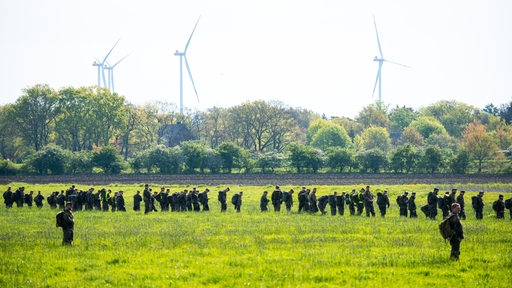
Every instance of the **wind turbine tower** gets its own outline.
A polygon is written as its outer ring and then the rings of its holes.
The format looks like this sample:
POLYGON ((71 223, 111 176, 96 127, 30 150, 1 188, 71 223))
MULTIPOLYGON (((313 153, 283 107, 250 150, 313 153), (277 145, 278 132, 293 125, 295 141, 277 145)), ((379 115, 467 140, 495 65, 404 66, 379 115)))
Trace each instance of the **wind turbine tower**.
POLYGON ((106 55, 100 63, 100 61, 96 59, 96 61, 91 65, 98 67, 97 86, 100 87, 101 85, 101 77, 102 75, 103 83, 103 87, 107 87, 106 79, 105 78, 105 74, 104 69, 105 71, 105 65, 108 57, 120 40, 121 39, 119 39, 106 55))
POLYGON ((196 89, 192 75, 190 69, 187 59, 186 54, 191 40, 200 19, 200 16, 197 21, 191 34, 190 35, 183 52, 176 51, 174 55, 180 57, 180 113, 183 114, 183 62, 185 62, 185 65, 190 79, 196 95, 197 101, 199 102, 198 94, 196 89))
POLYGON ((114 64, 111 67, 107 61, 106 64, 104 67, 104 69, 108 70, 107 77, 107 88, 113 93, 115 92, 114 85, 114 68, 126 58, 130 55, 127 55, 114 64))
POLYGON ((379 90, 379 94, 378 101, 381 102, 382 100, 381 80, 382 80, 381 74, 383 63, 386 62, 393 64, 399 65, 407 68, 411 68, 410 67, 399 63, 394 62, 384 59, 384 58, 381 47, 379 36, 375 19, 375 17, 373 17, 378 46, 380 57, 376 56, 374 57, 373 61, 378 62, 379 65, 377 73, 376 79, 373 90, 372 97, 374 96, 377 85, 378 85, 379 90))

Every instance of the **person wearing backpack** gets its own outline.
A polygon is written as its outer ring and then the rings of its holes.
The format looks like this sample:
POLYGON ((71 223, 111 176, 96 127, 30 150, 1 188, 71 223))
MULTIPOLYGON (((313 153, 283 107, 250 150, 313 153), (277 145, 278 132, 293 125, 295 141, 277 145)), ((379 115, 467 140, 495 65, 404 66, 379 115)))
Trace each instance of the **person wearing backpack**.
POLYGON ((505 209, 504 196, 501 194, 500 194, 497 200, 493 202, 493 206, 492 207, 494 211, 495 209, 496 214, 496 218, 500 219, 504 219, 505 209))
POLYGON ((450 238, 451 251, 450 258, 458 261, 460 254, 460 246, 461 242, 464 238, 463 227, 459 215, 461 208, 458 203, 453 203, 451 206, 451 212, 448 217, 448 222, 449 220, 451 230, 453 231, 453 235, 450 238))
POLYGON ((59 212, 56 217, 57 219, 57 227, 61 227, 63 231, 63 238, 62 245, 72 245, 72 243, 74 239, 74 217, 72 212, 73 208, 72 202, 67 202, 63 211, 59 212))
POLYGON ((483 211, 484 205, 483 198, 484 192, 481 191, 477 196, 473 196, 472 201, 472 205, 475 211, 476 217, 476 219, 480 220, 483 219, 483 211))
POLYGON ((232 204, 234 205, 234 209, 235 209, 237 213, 240 213, 241 209, 243 192, 239 192, 238 194, 234 194, 232 198, 232 204))

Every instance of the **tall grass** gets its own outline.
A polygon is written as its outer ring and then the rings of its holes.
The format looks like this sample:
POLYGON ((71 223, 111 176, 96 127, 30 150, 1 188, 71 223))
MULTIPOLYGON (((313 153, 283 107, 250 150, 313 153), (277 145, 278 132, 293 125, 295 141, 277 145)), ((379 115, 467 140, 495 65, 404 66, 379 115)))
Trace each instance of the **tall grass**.
MULTIPOLYGON (((224 187, 211 187, 210 204, 212 212, 188 213, 157 212, 146 215, 131 210, 131 197, 140 186, 117 185, 112 190, 126 190, 127 212, 76 211, 75 241, 72 247, 61 247, 62 231, 55 227, 55 211, 48 208, 0 208, 0 287, 225 287, 433 287, 456 285, 462 287, 508 287, 512 262, 511 258, 512 228, 508 214, 506 220, 494 219, 490 203, 498 196, 494 193, 486 193, 485 219, 477 221, 468 205, 468 219, 463 222, 466 238, 462 243, 460 262, 449 261, 450 246, 442 240, 437 228, 438 221, 427 220, 423 215, 416 219, 398 217, 398 209, 393 202, 387 218, 348 216, 348 209, 344 216, 316 215, 289 213, 259 213, 259 198, 263 190, 269 190, 273 187, 231 187, 232 192, 244 191, 243 213, 235 213, 231 205, 226 213, 220 213, 215 191, 224 187)), ((392 198, 405 190, 419 192, 417 204, 423 204, 430 186, 417 185, 381 187, 377 185, 372 189, 389 189, 392 198)), ((52 191, 65 189, 67 185, 54 185, 32 186, 20 184, 47 195, 52 191)), ((319 195, 348 190, 353 187, 318 186, 319 195)), ((510 186, 497 184, 504 192, 510 186)), ((467 205, 470 201, 471 193, 466 198, 467 205)), ((480 189, 465 189, 472 192, 480 189)))

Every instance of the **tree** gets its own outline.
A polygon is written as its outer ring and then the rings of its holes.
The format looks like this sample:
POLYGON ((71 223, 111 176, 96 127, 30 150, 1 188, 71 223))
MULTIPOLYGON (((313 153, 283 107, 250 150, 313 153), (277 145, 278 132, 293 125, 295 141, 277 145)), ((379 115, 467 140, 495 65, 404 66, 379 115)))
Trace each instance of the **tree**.
POLYGON ((456 156, 451 159, 450 164, 450 168, 452 172, 452 173, 459 174, 465 174, 468 167, 470 163, 470 159, 468 151, 462 150, 456 156))
POLYGON ((375 127, 371 126, 362 132, 361 137, 365 151, 366 150, 378 149, 386 153, 391 147, 391 142, 390 137, 388 132, 385 128, 381 127, 375 127))
POLYGON ((440 148, 436 146, 430 146, 425 149, 425 150, 421 158, 420 159, 420 166, 430 173, 434 173, 440 169, 443 165, 444 159, 440 148))
POLYGON ((65 166, 69 159, 69 154, 64 150, 58 146, 52 145, 48 145, 34 154, 28 165, 32 167, 36 171, 41 175, 48 174, 59 175, 64 174, 65 170, 65 166))
POLYGON ((150 150, 148 154, 148 160, 149 167, 157 167, 160 173, 165 174, 173 174, 180 173, 183 164, 185 159, 179 146, 173 147, 166 147, 163 145, 158 145, 150 150))
POLYGON ((398 147, 392 154, 390 164, 390 168, 396 172, 404 172, 409 173, 416 165, 417 160, 418 156, 418 152, 414 146, 408 143, 398 147))
POLYGON ((446 130, 442 124, 436 119, 433 117, 421 116, 414 120, 413 120, 409 126, 410 128, 414 129, 420 133, 424 139, 430 138, 429 137, 433 134, 443 134, 447 133, 446 130))
POLYGON ((80 151, 72 152, 68 163, 68 169, 69 173, 75 174, 76 173, 91 173, 93 168, 92 157, 93 153, 91 151, 87 150, 84 150, 80 151))
POLYGON ((187 168, 186 172, 191 173, 197 168, 200 168, 202 164, 202 158, 205 151, 205 147, 198 141, 185 141, 180 144, 182 153, 185 158, 185 163, 187 168))
POLYGON ((334 170, 338 170, 341 174, 345 168, 351 168, 354 164, 354 155, 352 151, 348 149, 339 147, 331 147, 326 150, 327 166, 334 170))
POLYGON ((421 109, 420 108, 420 113, 425 116, 431 116, 438 120, 446 130, 449 135, 458 139, 460 139, 462 132, 467 125, 475 119, 475 115, 479 114, 479 109, 473 106, 452 100, 450 101, 444 100, 433 104, 421 109))
POLYGON ((412 121, 418 117, 418 113, 412 108, 403 106, 404 107, 400 107, 396 106, 398 107, 393 108, 389 114, 389 118, 391 122, 389 130, 390 132, 390 137, 395 140, 399 139, 404 129, 408 127, 412 121))
POLYGON ((205 169, 209 169, 211 173, 218 173, 222 167, 222 162, 223 162, 219 152, 216 150, 211 148, 207 148, 206 150, 205 148, 204 154, 202 158, 201 168, 200 168, 202 173, 203 173, 205 169))
POLYGON ((219 146, 217 150, 220 156, 223 161, 223 168, 229 173, 231 173, 232 169, 239 166, 240 163, 244 163, 242 158, 244 155, 242 152, 242 148, 231 142, 224 142, 219 146))
POLYGON ((363 172, 368 172, 368 169, 374 173, 378 173, 380 169, 385 168, 388 164, 388 160, 385 154, 382 150, 378 149, 372 149, 357 153, 355 157, 363 172))
POLYGON ((59 113, 58 99, 58 94, 51 88, 47 85, 39 84, 23 90, 25 94, 19 98, 14 105, 9 117, 15 124, 23 139, 37 151, 43 147, 50 143, 50 136, 52 132, 53 125, 59 113))
POLYGON ((376 102, 365 107, 360 111, 358 115, 355 119, 355 121, 361 124, 364 128, 368 128, 372 126, 379 127, 385 127, 385 128, 389 127, 390 123, 387 110, 389 108, 380 101, 376 101, 376 102))
POLYGON ((92 162, 95 167, 103 168, 104 173, 113 174, 120 174, 122 166, 121 159, 116 148, 112 146, 105 146, 98 150, 93 151, 92 162))
POLYGON ((271 151, 259 155, 255 165, 260 168, 261 168, 262 172, 266 172, 268 168, 269 170, 270 168, 270 172, 274 173, 275 169, 283 167, 285 160, 285 156, 283 153, 272 151, 271 151))
POLYGON ((479 121, 475 121, 468 125, 462 134, 462 145, 466 151, 468 151, 470 157, 476 161, 477 161, 478 173, 482 173, 482 164, 484 160, 489 159, 497 152, 498 148, 496 144, 491 136, 487 134, 485 127, 479 121))
POLYGON ((400 142, 403 144, 409 144, 413 145, 417 147, 420 147, 424 145, 424 139, 422 135, 415 129, 410 127, 406 127, 402 133, 401 140, 400 142))
POLYGON ((349 148, 351 145, 351 140, 344 128, 340 126, 333 123, 329 123, 322 127, 315 133, 311 142, 311 146, 318 148, 324 151, 330 147, 334 147, 349 148))
POLYGON ((296 168, 297 173, 302 173, 302 169, 311 169, 315 173, 322 167, 323 163, 323 156, 321 152, 309 146, 293 143, 288 146, 288 158, 292 166, 296 168))

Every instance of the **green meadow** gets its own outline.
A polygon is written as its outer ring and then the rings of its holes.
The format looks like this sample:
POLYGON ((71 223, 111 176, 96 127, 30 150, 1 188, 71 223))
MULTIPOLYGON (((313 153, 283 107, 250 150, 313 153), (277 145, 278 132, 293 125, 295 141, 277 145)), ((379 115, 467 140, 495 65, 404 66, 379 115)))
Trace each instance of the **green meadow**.
MULTIPOLYGON (((427 220, 419 209, 426 201, 427 194, 435 185, 372 185, 373 194, 386 188, 390 193, 391 208, 385 218, 380 217, 376 206, 377 217, 350 216, 346 207, 344 216, 297 214, 297 194, 292 214, 285 211, 263 213, 259 212, 259 199, 264 189, 271 193, 273 186, 222 186, 210 187, 210 212, 154 212, 147 215, 132 210, 132 198, 136 190, 142 190, 142 185, 114 184, 95 188, 109 188, 114 191, 125 190, 126 212, 75 211, 75 241, 72 247, 62 247, 62 229, 54 227, 56 210, 50 209, 46 201, 42 209, 25 207, 8 209, 2 203, 0 213, 0 287, 442 287, 510 287, 510 274, 512 270, 512 223, 507 209, 505 221, 496 219, 490 205, 503 192, 506 200, 512 196, 512 184, 435 184, 443 192, 453 188, 466 190, 466 206, 467 220, 463 221, 466 238, 462 243, 460 262, 449 260, 450 245, 441 238, 437 227, 442 218, 427 220), (400 218, 395 200, 397 195, 407 190, 417 192, 418 219, 400 218), (228 202, 233 192, 244 191, 242 213, 236 213, 229 202, 227 213, 221 213, 216 191, 228 187, 232 188, 228 195, 228 202), (477 222, 470 204, 472 196, 479 190, 486 191, 484 219, 477 222)), ((24 185, 27 191, 41 191, 45 197, 55 190, 64 190, 71 185, 63 184, 36 185, 11 182, 13 189, 24 185)), ((317 186, 317 196, 361 188, 363 183, 351 186, 317 186)), ((182 186, 165 186, 171 188, 171 192, 193 188, 182 186)), ((285 190, 293 189, 298 192, 301 187, 281 187, 285 190)), ((0 185, 0 192, 5 191, 8 185, 0 185)), ((152 189, 159 190, 160 185, 152 185, 152 189)), ((85 190, 88 186, 76 185, 85 190)))

